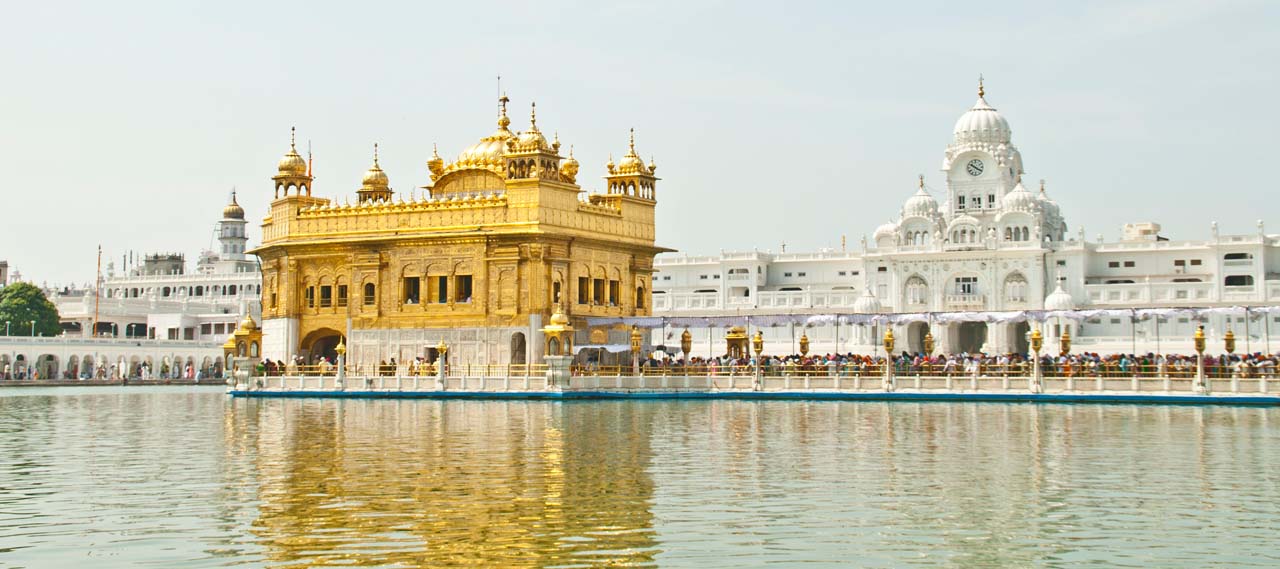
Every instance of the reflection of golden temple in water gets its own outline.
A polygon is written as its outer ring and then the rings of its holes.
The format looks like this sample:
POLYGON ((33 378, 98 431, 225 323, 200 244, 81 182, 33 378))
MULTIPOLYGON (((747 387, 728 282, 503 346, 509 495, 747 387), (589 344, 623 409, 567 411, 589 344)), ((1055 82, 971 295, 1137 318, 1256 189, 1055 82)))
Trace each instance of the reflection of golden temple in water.
POLYGON ((333 565, 429 567, 456 566, 510 567, 652 565, 656 549, 650 505, 654 485, 646 471, 651 455, 647 440, 653 408, 607 404, 578 408, 568 415, 563 404, 514 402, 236 400, 234 426, 256 441, 259 515, 251 527, 271 564, 304 567, 333 565))

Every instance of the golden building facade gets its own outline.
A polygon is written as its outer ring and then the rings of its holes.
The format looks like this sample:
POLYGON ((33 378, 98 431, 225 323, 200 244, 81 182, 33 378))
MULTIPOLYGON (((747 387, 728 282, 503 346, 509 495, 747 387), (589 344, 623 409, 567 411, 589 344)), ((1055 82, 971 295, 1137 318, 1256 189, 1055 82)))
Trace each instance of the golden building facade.
POLYGON ((432 346, 444 340, 453 363, 517 363, 537 361, 543 352, 541 328, 557 306, 577 322, 588 316, 640 316, 650 314, 653 255, 666 250, 655 246, 655 164, 641 161, 632 136, 629 149, 619 162, 606 164, 606 193, 589 195, 577 182, 579 166, 572 153, 562 158, 560 140, 548 141, 538 128, 533 111, 527 131, 511 132, 505 96, 501 97, 497 130, 446 163, 435 151, 427 163, 430 175, 429 196, 407 200, 395 194, 375 155, 352 204, 313 196, 309 165, 293 146, 279 162, 273 201, 262 224, 263 242, 254 252, 262 262, 264 356, 271 359, 331 357, 340 337, 346 336, 349 362, 360 365, 434 355, 432 346))

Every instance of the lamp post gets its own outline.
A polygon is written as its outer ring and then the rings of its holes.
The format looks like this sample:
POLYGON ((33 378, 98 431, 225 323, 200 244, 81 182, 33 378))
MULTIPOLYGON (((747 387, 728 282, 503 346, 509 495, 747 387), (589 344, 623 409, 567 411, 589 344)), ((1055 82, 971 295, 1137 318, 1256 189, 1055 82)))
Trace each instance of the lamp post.
POLYGON ((930 329, 926 329, 926 333, 923 339, 923 346, 925 354, 925 360, 924 367, 926 375, 932 374, 932 364, 931 359, 935 346, 935 342, 930 329))
POLYGON ((1032 393, 1040 393, 1043 391, 1042 380, 1041 363, 1039 357, 1039 353, 1043 346, 1043 337, 1040 329, 1036 328, 1031 332, 1030 339, 1030 346, 1033 352, 1033 372, 1029 383, 1029 388, 1032 393))
POLYGON ((438 390, 443 391, 447 389, 446 376, 446 370, 448 346, 444 342, 442 337, 436 347, 437 352, 436 367, 436 378, 438 390))
POLYGON ((885 350, 886 356, 884 364, 884 372, 883 387, 885 391, 894 391, 895 385, 893 358, 893 353, 895 341, 891 324, 886 329, 883 339, 883 345, 885 350))
POLYGON ((810 341, 806 333, 802 333, 802 335, 799 340, 799 351, 802 357, 805 357, 809 351, 810 347, 810 341))
POLYGON ((762 379, 761 356, 763 349, 763 333, 758 329, 752 339, 752 347, 755 354, 755 364, 753 390, 758 391, 762 390, 762 379))
POLYGON ((681 349, 684 355, 684 364, 687 368, 689 364, 689 356, 692 346, 692 336, 690 331, 686 328, 681 335, 681 349))
POLYGON ((347 351, 343 338, 340 337, 339 343, 335 348, 335 352, 337 356, 337 369, 335 379, 335 389, 340 391, 344 389, 345 371, 345 355, 347 351))
POLYGON ((1205 393, 1208 391, 1205 380, 1205 370, 1204 366, 1203 353, 1205 349, 1206 340, 1204 332, 1204 325, 1198 326, 1194 336, 1194 346, 1197 353, 1197 365, 1196 376, 1193 385, 1193 391, 1197 393, 1205 393))
POLYGON ((632 358, 632 374, 638 376, 639 374, 639 368, 640 352, 642 348, 642 335, 637 326, 633 324, 630 334, 630 343, 632 358))

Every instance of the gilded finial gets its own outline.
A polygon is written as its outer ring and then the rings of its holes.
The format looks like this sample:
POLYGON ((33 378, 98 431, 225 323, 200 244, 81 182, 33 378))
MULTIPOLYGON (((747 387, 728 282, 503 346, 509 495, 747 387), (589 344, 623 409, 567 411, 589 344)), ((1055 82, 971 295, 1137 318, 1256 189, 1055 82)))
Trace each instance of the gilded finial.
POLYGON ((498 122, 499 128, 505 129, 510 124, 510 120, 507 116, 507 111, 506 107, 509 100, 504 91, 499 99, 500 107, 500 116, 498 122))
POLYGON ((1045 179, 1040 179, 1039 182, 1040 188, 1040 190, 1043 194, 1045 191, 1045 179))
POLYGON ((296 151, 296 127, 291 126, 291 150, 296 151))
POLYGON ((919 174, 919 188, 923 190, 924 188, 924 178, 923 174, 919 174))
POLYGON ((979 79, 979 86, 978 93, 980 98, 985 96, 984 83, 984 79, 981 73, 979 79))
POLYGON ((569 158, 574 158, 574 146, 572 145, 571 144, 569 154, 569 158))
POLYGON ((378 149, 378 143, 374 143, 374 150, 373 154, 374 164, 375 167, 379 166, 378 149))
POLYGON ((536 102, 531 102, 530 128, 532 130, 536 130, 536 102))
POLYGON ((630 151, 633 155, 635 153, 634 138, 634 128, 630 128, 630 139, 629 143, 630 151))
POLYGON ((433 142, 433 158, 438 159, 441 157, 438 154, 437 144, 433 142))

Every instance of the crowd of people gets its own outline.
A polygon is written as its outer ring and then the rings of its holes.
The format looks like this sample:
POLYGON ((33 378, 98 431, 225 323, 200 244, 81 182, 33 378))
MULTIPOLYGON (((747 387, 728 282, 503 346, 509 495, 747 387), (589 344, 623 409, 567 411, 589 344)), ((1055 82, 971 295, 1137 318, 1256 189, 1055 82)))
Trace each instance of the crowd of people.
MULTIPOLYGON (((1197 371, 1196 355, 1179 354, 1118 354, 1102 355, 1092 351, 1057 355, 1045 354, 1041 356, 1041 372, 1046 376, 1077 377, 1192 377, 1197 371)), ((1013 353, 997 355, 971 353, 927 355, 922 353, 903 352, 891 358, 896 375, 1001 375, 1020 376, 1033 374, 1034 362, 1029 355, 1013 353)), ((841 354, 762 356, 760 365, 763 375, 873 375, 883 373, 886 355, 841 354)), ((1280 366, 1280 355, 1258 352, 1247 354, 1205 354, 1204 361, 1206 375, 1213 377, 1275 377, 1280 366)), ((644 372, 675 371, 702 374, 752 373, 756 365, 755 357, 722 357, 706 358, 694 356, 687 361, 677 357, 648 358, 640 362, 644 372)), ((587 373, 602 367, 589 363, 580 368, 587 373)))
POLYGON ((74 366, 53 377, 48 377, 40 371, 39 366, 19 365, 5 365, 0 371, 0 380, 29 380, 34 381, 44 379, 79 380, 133 380, 158 381, 187 379, 192 381, 216 377, 214 370, 199 369, 190 364, 180 365, 161 364, 158 370, 150 363, 144 361, 130 364, 120 364, 112 363, 91 368, 74 366))

